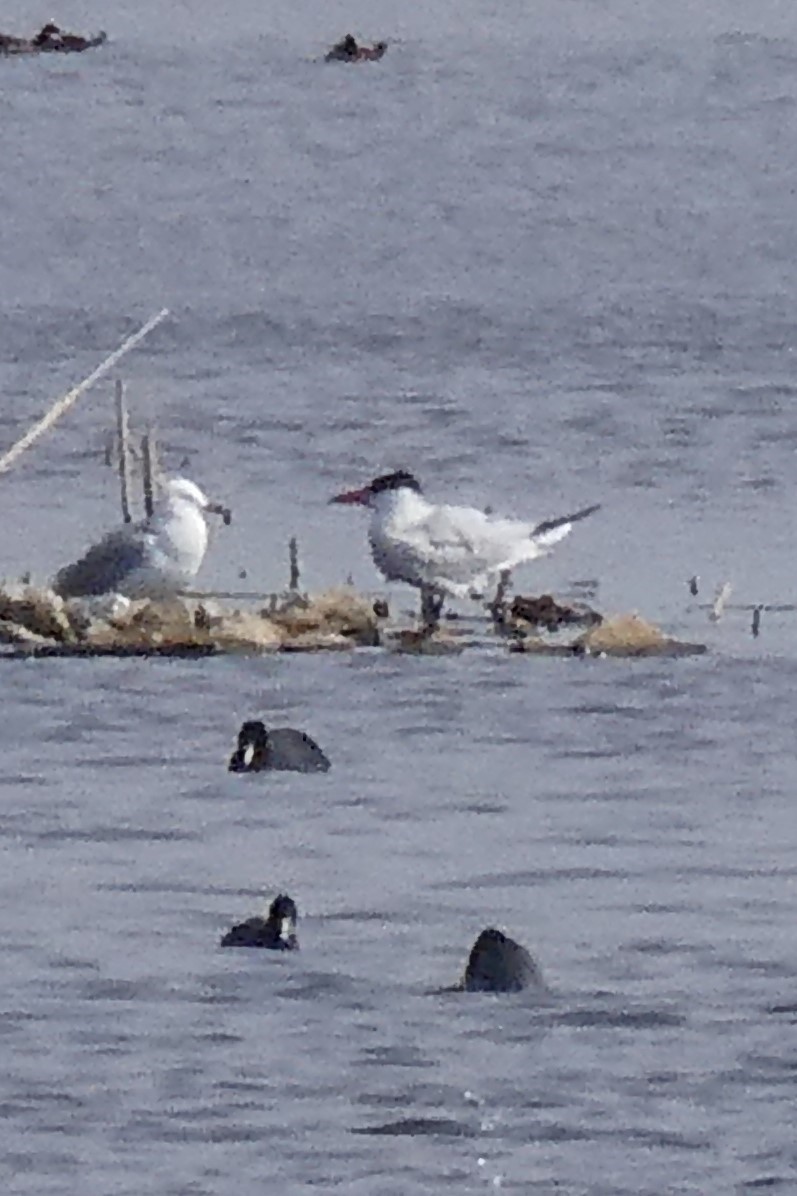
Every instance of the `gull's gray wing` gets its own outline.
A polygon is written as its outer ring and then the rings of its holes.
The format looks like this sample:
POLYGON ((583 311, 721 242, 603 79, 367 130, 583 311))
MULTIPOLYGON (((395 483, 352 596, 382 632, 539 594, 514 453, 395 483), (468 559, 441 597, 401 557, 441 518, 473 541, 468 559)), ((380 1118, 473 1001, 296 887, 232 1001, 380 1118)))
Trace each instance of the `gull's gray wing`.
POLYGON ((139 524, 112 531, 90 549, 82 558, 60 570, 53 581, 53 589, 63 597, 94 596, 116 591, 122 587, 125 579, 132 571, 142 566, 146 560, 146 542, 143 525, 139 524))

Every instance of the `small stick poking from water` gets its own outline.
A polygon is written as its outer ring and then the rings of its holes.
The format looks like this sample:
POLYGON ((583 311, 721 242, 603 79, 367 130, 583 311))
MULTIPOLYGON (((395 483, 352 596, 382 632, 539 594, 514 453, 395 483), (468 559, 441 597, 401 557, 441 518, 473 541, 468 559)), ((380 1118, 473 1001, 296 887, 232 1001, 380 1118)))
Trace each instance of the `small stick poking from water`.
POLYGON ((129 421, 125 399, 123 382, 118 378, 115 384, 115 398, 119 455, 119 470, 122 514, 124 523, 129 524, 132 520, 130 505, 130 466, 129 421))
POLYGON ((761 614, 764 605, 758 605, 753 609, 752 624, 751 630, 753 638, 757 638, 760 632, 761 614))
POLYGON ((688 584, 690 594, 694 597, 698 596, 698 589, 699 575, 694 575, 689 579, 688 584))
POLYGON ((508 568, 501 571, 497 585, 495 594, 488 608, 492 619, 496 626, 503 626, 506 619, 506 596, 511 580, 511 572, 508 568))
POLYGON ((298 544, 296 536, 292 536, 289 542, 289 567, 290 567, 288 588, 290 592, 297 592, 299 588, 300 574, 298 555, 298 544))
POLYGON ((731 583, 725 582, 718 588, 712 608, 709 617, 712 622, 718 622, 721 618, 726 604, 732 591, 731 583))
POLYGON ((444 599, 442 594, 429 587, 423 586, 421 590, 421 634, 424 639, 432 638, 439 627, 444 599))
POLYGON ((154 500, 157 471, 156 456, 157 452, 154 434, 150 429, 142 438, 143 478, 145 512, 148 519, 152 516, 154 509, 154 500))

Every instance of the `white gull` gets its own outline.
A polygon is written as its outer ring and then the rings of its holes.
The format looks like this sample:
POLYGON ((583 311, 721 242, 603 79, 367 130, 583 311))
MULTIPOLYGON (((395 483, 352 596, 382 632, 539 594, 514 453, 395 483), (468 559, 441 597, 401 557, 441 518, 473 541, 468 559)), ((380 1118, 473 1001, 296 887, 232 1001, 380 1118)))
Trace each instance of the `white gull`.
POLYGON ((140 523, 126 525, 107 534, 77 561, 61 569, 54 579, 53 589, 65 598, 116 593, 132 598, 160 598, 174 595, 191 584, 199 570, 207 548, 208 536, 205 513, 219 513, 228 524, 231 517, 227 509, 210 501, 196 483, 178 476, 167 481, 155 502, 152 516, 140 523))

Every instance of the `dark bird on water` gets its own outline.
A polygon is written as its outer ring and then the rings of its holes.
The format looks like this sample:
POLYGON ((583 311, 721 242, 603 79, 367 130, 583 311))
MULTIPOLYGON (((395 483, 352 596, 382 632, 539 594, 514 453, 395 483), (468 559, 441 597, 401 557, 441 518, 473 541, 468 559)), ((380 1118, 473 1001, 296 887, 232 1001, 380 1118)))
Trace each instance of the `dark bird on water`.
POLYGON ((268 731, 261 720, 248 720, 239 730, 237 746, 229 761, 228 770, 234 772, 252 772, 270 770, 309 772, 327 772, 331 766, 328 758, 314 740, 304 732, 289 728, 276 728, 268 731))
POLYGON ((325 62, 350 62, 377 61, 383 57, 387 50, 387 43, 383 41, 376 42, 371 46, 358 43, 352 34, 347 34, 327 52, 324 58, 325 62))
POLYGON ((299 946, 296 931, 298 916, 296 904, 288 895, 280 894, 271 903, 266 916, 256 915, 233 927, 221 938, 221 946, 265 948, 275 950, 298 950, 299 946))
POLYGON ((477 992, 517 992, 529 987, 544 987, 541 971, 529 952, 518 943, 495 928, 487 928, 480 933, 471 950, 463 978, 454 986, 456 991, 477 992))

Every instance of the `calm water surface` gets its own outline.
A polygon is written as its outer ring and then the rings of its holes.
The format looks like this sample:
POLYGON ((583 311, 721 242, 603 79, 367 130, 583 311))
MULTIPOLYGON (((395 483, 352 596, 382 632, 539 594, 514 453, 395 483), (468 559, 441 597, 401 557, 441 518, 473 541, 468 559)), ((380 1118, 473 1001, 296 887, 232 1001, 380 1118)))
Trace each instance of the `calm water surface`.
MULTIPOLYGON (((378 1196, 505 1190, 597 1196, 797 1190, 794 743, 797 623, 791 612, 765 612, 759 639, 749 636, 750 604, 793 602, 795 401, 797 20, 782 8, 714 3, 706 14, 614 3, 428 11, 309 3, 275 15, 258 7, 154 6, 74 4, 57 19, 114 39, 94 56, 1 63, 0 444, 5 445, 151 313, 168 304, 174 315, 123 366, 136 421, 157 418, 166 459, 235 507, 235 525, 217 533, 201 580, 210 587, 281 587, 289 535, 299 535, 306 585, 378 585, 357 514, 325 508, 328 495, 394 465, 413 467, 433 494, 539 518, 600 499, 605 510, 517 583, 527 591, 594 579, 602 608, 638 609, 712 649, 703 659, 631 663, 524 659, 493 648, 436 660, 363 653, 272 660, 6 662, 0 885, 2 930, 0 1169, 4 1190, 38 1196, 220 1196, 315 1189, 378 1196), (495 922, 523 940, 543 964, 552 998, 433 995, 458 975, 476 932, 495 922), (308 729, 335 761, 329 776, 230 777, 224 767, 239 720, 255 714, 308 729), (217 949, 220 933, 280 888, 300 904, 302 953, 289 959, 217 949), (311 60, 346 29, 394 43, 379 67, 328 69, 311 60), (731 580, 733 609, 715 626, 698 604, 731 580), (698 602, 684 583, 700 574, 698 602)), ((2 571, 47 577, 117 517, 116 481, 101 459, 112 408, 109 387, 97 389, 3 480, 2 571)), ((19 2, 4 21, 23 33, 31 19, 19 2)))

